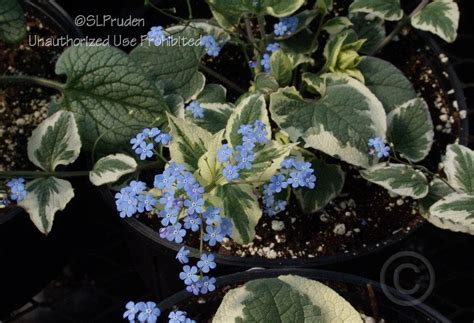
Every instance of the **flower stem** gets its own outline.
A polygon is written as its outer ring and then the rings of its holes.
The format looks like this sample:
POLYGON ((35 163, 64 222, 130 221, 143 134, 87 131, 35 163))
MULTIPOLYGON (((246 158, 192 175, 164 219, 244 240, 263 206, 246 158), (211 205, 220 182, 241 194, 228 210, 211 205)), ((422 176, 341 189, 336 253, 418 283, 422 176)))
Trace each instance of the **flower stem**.
POLYGON ((266 23, 265 19, 263 15, 258 15, 257 17, 258 21, 259 31, 260 31, 260 35, 263 41, 266 41, 266 34, 265 27, 266 23))
POLYGON ((46 79, 38 77, 25 75, 13 75, 9 76, 3 75, 4 76, 0 76, 0 84, 5 83, 31 83, 35 84, 56 90, 60 92, 63 92, 65 88, 65 85, 61 83, 46 79))
POLYGON ((410 24, 411 20, 411 18, 424 8, 429 2, 429 0, 422 0, 418 6, 407 16, 403 17, 393 30, 383 41, 375 50, 374 53, 378 53, 381 50, 393 40, 399 33, 402 29, 410 24))
POLYGON ((189 16, 190 21, 192 18, 193 20, 193 15, 192 8, 190 0, 187 0, 187 4, 189 16))
POLYGON ((217 72, 206 66, 201 64, 199 67, 202 71, 217 79, 240 94, 243 94, 247 91, 232 81, 223 76, 217 72))
POLYGON ((37 171, 5 171, 0 173, 0 178, 10 178, 19 177, 32 178, 49 177, 53 176, 58 178, 77 177, 83 177, 89 175, 90 171, 71 171, 59 172, 53 171, 55 172, 37 171))

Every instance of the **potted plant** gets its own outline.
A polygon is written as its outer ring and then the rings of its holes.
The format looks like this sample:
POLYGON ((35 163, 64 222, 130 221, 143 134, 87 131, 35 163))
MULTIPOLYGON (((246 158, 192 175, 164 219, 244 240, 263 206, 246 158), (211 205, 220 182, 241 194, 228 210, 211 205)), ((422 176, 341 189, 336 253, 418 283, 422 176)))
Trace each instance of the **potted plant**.
POLYGON ((435 310, 423 304, 418 304, 415 299, 406 296, 390 288, 385 290, 379 283, 355 276, 328 271, 299 269, 277 269, 265 270, 257 269, 219 277, 209 293, 199 297, 191 295, 185 291, 177 293, 157 304, 153 302, 129 302, 124 313, 124 318, 134 322, 158 319, 161 322, 305 322, 434 322, 449 322, 435 310), (409 307, 396 304, 389 299, 388 293, 399 300, 414 304, 409 307), (146 311, 151 308, 149 316, 146 311))

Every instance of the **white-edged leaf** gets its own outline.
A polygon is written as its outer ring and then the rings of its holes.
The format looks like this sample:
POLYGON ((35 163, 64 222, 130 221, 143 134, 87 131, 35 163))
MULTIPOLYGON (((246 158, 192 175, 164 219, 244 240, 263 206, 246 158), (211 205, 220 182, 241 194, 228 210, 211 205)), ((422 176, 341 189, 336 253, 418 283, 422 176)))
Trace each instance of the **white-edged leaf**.
POLYGON ((200 104, 204 111, 204 118, 194 118, 193 122, 203 129, 205 129, 211 133, 215 133, 221 130, 226 128, 229 119, 234 111, 234 107, 230 104, 226 103, 202 103, 200 104))
POLYGON ((195 171, 198 167, 198 162, 200 157, 205 154, 207 150, 206 146, 212 138, 212 134, 191 122, 168 114, 168 119, 171 130, 172 140, 169 148, 172 160, 177 163, 184 163, 188 165, 188 171, 195 171))
POLYGON ((222 142, 224 137, 224 130, 222 130, 213 135, 212 139, 206 144, 207 152, 199 158, 198 163, 197 177, 199 180, 201 185, 205 187, 213 182, 214 184, 221 175, 221 168, 222 168, 217 159, 217 150, 222 146, 222 142))
POLYGON ((371 14, 382 19, 390 21, 396 21, 400 20, 403 16, 403 11, 401 7, 400 0, 354 0, 354 2, 350 5, 349 10, 351 13, 355 13, 360 12, 371 14))
POLYGON ((408 196, 417 199, 423 198, 427 195, 429 190, 428 181, 425 175, 421 171, 417 170, 410 166, 399 164, 393 164, 387 165, 384 163, 383 163, 372 166, 371 168, 361 171, 361 174, 364 179, 381 186, 393 193, 403 196, 408 196))
POLYGON ((221 199, 224 207, 224 215, 232 221, 233 227, 232 239, 239 244, 245 244, 249 243, 254 239, 255 233, 255 228, 262 215, 262 211, 260 208, 258 197, 254 192, 253 187, 247 184, 227 184, 223 185, 218 185, 211 193, 221 199))
POLYGON ((164 99, 173 115, 179 118, 185 118, 185 106, 184 99, 179 95, 175 94, 165 95, 164 99))
POLYGON ((333 75, 327 75, 327 85, 325 93, 319 101, 310 101, 303 99, 295 88, 284 88, 271 95, 270 111, 273 119, 281 129, 287 133, 293 142, 297 142, 299 138, 303 139, 306 147, 311 147, 330 155, 357 166, 369 167, 368 139, 375 137, 385 138, 386 126, 386 116, 381 103, 363 84, 352 78, 333 75))
POLYGON ((56 212, 64 209, 68 203, 74 196, 74 191, 71 185, 68 181, 52 177, 47 177, 45 178, 38 178, 28 183, 26 187, 28 193, 25 199, 19 202, 18 205, 26 210, 35 226, 44 234, 48 234, 51 230, 56 212))
POLYGON ((386 36, 385 24, 383 19, 376 17, 371 17, 369 18, 370 14, 359 13, 348 16, 353 24, 353 29, 357 34, 360 39, 366 39, 366 41, 362 47, 360 51, 361 54, 369 55, 373 55, 376 50, 379 46, 384 40, 386 36))
POLYGON ((460 15, 459 8, 456 2, 452 0, 435 0, 414 15, 411 19, 412 26, 418 29, 431 32, 437 35, 444 40, 448 42, 454 42, 457 37, 457 33, 460 15))
POLYGON ((339 33, 348 28, 352 26, 354 24, 346 17, 334 17, 326 22, 323 27, 323 31, 324 30, 330 34, 335 34, 339 33))
POLYGON ((226 103, 226 100, 227 92, 226 88, 219 84, 207 84, 202 91, 195 100, 199 101, 202 105, 202 103, 226 103))
POLYGON ((413 162, 418 162, 424 159, 430 151, 432 146, 434 137, 433 124, 427 103, 422 98, 418 98, 409 101, 393 110, 387 116, 388 129, 387 136, 389 140, 394 146, 395 150, 403 154, 405 158, 413 162))
POLYGON ((316 322, 330 322, 363 323, 360 314, 348 302, 332 289, 319 282, 294 275, 287 275, 274 278, 263 278, 249 281, 242 286, 233 289, 227 292, 213 319, 213 323, 242 322, 282 322, 286 323, 295 322, 309 323, 316 322))
POLYGON ((365 84, 370 90, 382 103, 386 112, 388 113, 400 105, 410 100, 417 98, 417 95, 411 82, 405 77, 401 71, 392 64, 384 60, 374 57, 369 56, 364 58, 358 66, 358 68, 364 76, 365 84))
POLYGON ((234 110, 228 121, 226 128, 226 140, 234 147, 242 143, 242 136, 237 132, 242 125, 252 124, 257 120, 261 121, 266 125, 267 131, 267 138, 270 139, 271 129, 266 107, 265 97, 258 93, 247 96, 240 101, 234 110))
POLYGON ((99 186, 105 184, 114 183, 118 180, 124 175, 135 172, 137 168, 137 163, 134 158, 131 157, 124 154, 114 154, 102 158, 97 161, 94 166, 92 170, 89 174, 89 179, 94 185, 99 186))
POLYGON ((77 125, 73 113, 65 111, 58 111, 40 123, 40 125, 33 131, 31 136, 28 141, 28 157, 32 163, 44 170, 52 172, 59 165, 67 165, 72 163, 76 160, 80 153, 81 145, 81 141, 77 125))
POLYGON ((431 223, 441 228, 451 230, 451 231, 468 233, 474 236, 474 195, 470 194, 466 194, 452 193, 431 206, 427 220, 431 223))
POLYGON ((324 95, 326 90, 326 83, 324 78, 319 75, 312 73, 303 73, 302 78, 302 80, 307 87, 308 87, 308 91, 309 91, 314 94, 324 95))
POLYGON ((255 86, 254 84, 255 91, 258 91, 263 94, 266 95, 277 91, 279 87, 279 85, 277 81, 274 76, 269 73, 261 73, 256 76, 255 81, 255 86))
POLYGON ((287 85, 291 82, 293 69, 294 67, 290 58, 282 50, 278 50, 273 53, 270 60, 271 68, 271 72, 272 74, 281 86, 287 85))
POLYGON ((317 178, 316 187, 312 189, 303 188, 294 190, 296 196, 299 202, 300 207, 305 213, 310 214, 315 212, 323 208, 332 200, 340 194, 344 185, 345 179, 345 174, 339 165, 333 164, 329 164, 319 159, 315 158, 310 161, 314 170, 314 174, 317 178))
POLYGON ((0 39, 8 43, 16 43, 20 41, 25 37, 27 32, 26 25, 26 21, 23 10, 18 0, 0 0, 0 39))
POLYGON ((453 193, 453 189, 448 186, 445 182, 438 178, 434 178, 429 184, 429 191, 427 196, 420 200, 420 211, 423 217, 429 217, 429 208, 435 203, 449 194, 453 193))
POLYGON ((474 152, 468 148, 464 146, 456 144, 448 145, 444 162, 444 171, 447 176, 449 184, 460 191, 474 194, 474 152))

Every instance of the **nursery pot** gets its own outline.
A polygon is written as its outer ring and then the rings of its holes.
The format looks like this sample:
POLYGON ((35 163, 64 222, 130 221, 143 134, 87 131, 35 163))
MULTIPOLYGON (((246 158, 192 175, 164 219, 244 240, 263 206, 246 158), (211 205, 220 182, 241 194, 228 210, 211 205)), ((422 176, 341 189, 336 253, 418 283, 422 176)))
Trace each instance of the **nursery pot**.
POLYGON ((367 316, 377 316, 387 322, 451 322, 434 309, 422 303, 416 304, 415 300, 391 288, 370 280, 353 275, 321 270, 297 269, 252 269, 248 271, 223 276, 217 279, 215 291, 207 295, 196 297, 185 290, 177 293, 162 301, 158 306, 162 312, 161 317, 166 318, 169 311, 177 309, 187 312, 188 317, 199 322, 209 322, 215 313, 229 287, 234 288, 254 279, 272 278, 284 275, 295 275, 318 281, 331 287, 350 303, 355 308, 367 316), (372 286, 373 294, 369 293, 369 286, 372 286), (417 305, 400 305, 409 303, 417 305))
MULTIPOLYGON (((0 257, 2 265, 0 271, 0 297, 2 301, 0 305, 0 318, 27 302, 30 298, 43 288, 51 279, 57 275, 65 263, 67 254, 63 244, 64 236, 59 232, 53 232, 50 236, 46 237, 36 229, 30 220, 28 214, 18 207, 9 207, 0 211, 0 257)), ((82 35, 66 12, 53 1, 25 1, 24 6, 25 10, 58 35, 62 36, 81 37, 82 35)), ((64 227, 65 223, 61 218, 57 223, 58 228, 64 227)), ((54 58, 48 56, 49 61, 54 58)), ((50 70, 55 70, 53 65, 50 70)), ((26 146, 24 149, 26 155, 26 146)))

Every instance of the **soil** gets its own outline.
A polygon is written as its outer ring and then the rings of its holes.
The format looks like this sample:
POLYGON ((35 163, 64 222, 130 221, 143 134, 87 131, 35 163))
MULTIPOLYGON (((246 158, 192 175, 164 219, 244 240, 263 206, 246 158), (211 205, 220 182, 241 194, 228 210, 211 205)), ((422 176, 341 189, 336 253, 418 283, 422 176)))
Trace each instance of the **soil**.
MULTIPOLYGON (((57 91, 29 84, 2 84, 0 88, 0 157, 0 171, 33 169, 33 165, 29 161, 27 155, 27 141, 36 126, 47 117, 49 103, 53 97, 57 96, 57 91)), ((37 76, 53 80, 62 81, 54 72, 54 65, 64 48, 58 47, 50 47, 30 46, 28 37, 19 44, 8 46, 0 41, 0 75, 16 75, 20 74, 37 76)), ((53 38, 61 35, 55 28, 45 23, 45 19, 38 18, 31 12, 26 12, 28 35, 34 37, 53 38)))

